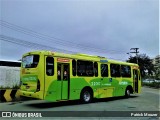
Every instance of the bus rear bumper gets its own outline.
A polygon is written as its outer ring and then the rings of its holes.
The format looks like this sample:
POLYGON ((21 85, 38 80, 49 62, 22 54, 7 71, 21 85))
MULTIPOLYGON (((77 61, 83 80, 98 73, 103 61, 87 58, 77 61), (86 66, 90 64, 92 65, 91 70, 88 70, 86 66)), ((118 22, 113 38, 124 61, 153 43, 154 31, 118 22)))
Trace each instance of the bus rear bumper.
POLYGON ((29 97, 33 98, 42 99, 41 95, 40 97, 40 92, 32 92, 24 91, 20 90, 20 96, 29 97))

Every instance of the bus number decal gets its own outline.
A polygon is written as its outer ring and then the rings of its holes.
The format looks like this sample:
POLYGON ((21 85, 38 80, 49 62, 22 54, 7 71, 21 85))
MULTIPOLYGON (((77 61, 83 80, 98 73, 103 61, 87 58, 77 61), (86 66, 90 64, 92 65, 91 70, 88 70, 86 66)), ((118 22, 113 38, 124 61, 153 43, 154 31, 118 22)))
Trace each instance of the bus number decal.
POLYGON ((119 85, 127 85, 128 83, 129 82, 121 81, 123 82, 119 82, 119 85))
POLYGON ((94 86, 100 85, 100 82, 91 82, 91 85, 94 86))

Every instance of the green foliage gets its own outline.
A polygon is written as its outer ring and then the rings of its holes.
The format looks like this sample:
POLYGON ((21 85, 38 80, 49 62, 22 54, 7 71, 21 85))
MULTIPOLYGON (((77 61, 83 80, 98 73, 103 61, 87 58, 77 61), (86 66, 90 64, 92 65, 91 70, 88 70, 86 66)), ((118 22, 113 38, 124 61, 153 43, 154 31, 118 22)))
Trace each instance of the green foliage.
POLYGON ((159 67, 155 67, 155 79, 160 80, 160 68, 159 67))
POLYGON ((147 86, 156 88, 160 88, 160 82, 156 83, 158 82, 153 82, 151 83, 142 83, 142 86, 147 86))
POLYGON ((137 63, 137 59, 138 59, 138 64, 140 68, 141 74, 141 75, 143 78, 147 75, 151 75, 155 72, 153 62, 152 64, 152 59, 151 59, 145 54, 141 54, 137 55, 137 57, 135 55, 134 57, 130 56, 130 58, 126 61, 132 63, 137 63))

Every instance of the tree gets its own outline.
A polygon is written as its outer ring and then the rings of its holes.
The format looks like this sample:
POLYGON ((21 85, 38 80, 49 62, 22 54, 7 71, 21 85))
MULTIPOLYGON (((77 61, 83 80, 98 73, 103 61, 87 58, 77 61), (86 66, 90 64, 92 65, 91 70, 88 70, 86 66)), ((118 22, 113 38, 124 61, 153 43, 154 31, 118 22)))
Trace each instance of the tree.
POLYGON ((159 68, 155 67, 155 79, 156 79, 160 80, 160 68, 158 67, 159 68))
POLYGON ((137 58, 138 60, 138 64, 140 68, 142 78, 143 77, 145 77, 147 75, 154 75, 152 74, 156 71, 154 71, 154 66, 152 62, 152 58, 151 60, 146 54, 139 54, 139 55, 132 57, 131 55, 127 61, 128 62, 133 63, 137 63, 137 58))

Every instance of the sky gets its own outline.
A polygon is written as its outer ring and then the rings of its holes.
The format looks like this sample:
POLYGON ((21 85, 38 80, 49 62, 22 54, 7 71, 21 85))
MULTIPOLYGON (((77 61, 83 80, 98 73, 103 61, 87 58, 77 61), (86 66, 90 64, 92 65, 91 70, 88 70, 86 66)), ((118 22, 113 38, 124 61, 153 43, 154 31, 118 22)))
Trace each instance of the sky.
POLYGON ((128 54, 126 53, 131 52, 130 48, 139 48, 139 54, 145 54, 151 58, 153 58, 160 53, 159 46, 159 0, 0 0, 0 36, 1 34, 0 43, 0 59, 11 60, 19 60, 24 53, 36 50, 48 50, 72 53, 81 53, 93 55, 104 56, 110 59, 114 59, 123 61, 127 60, 131 56, 135 56, 135 54, 128 54))

